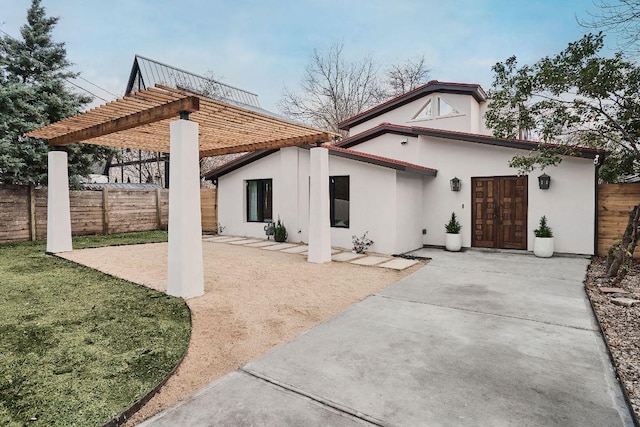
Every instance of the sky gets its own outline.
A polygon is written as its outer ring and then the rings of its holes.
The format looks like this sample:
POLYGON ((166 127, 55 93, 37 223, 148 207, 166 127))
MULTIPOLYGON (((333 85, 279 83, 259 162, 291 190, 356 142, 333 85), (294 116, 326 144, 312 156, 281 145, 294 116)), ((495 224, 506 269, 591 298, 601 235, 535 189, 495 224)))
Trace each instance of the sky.
MULTIPOLYGON (((381 72, 391 65, 424 55, 433 80, 481 84, 485 90, 490 88, 492 80, 491 66, 516 54, 519 64, 532 63, 542 57, 561 51, 569 42, 579 39, 587 30, 578 24, 578 19, 586 19, 597 10, 591 0, 282 0, 275 1, 245 0, 222 1, 213 0, 41 0, 48 15, 61 18, 53 32, 55 41, 66 43, 68 58, 84 79, 75 82, 109 101, 124 94, 135 53, 198 74, 214 75, 226 83, 258 94, 262 108, 276 112, 284 87, 297 91, 314 49, 325 50, 335 41, 343 41, 345 60, 359 60, 369 54, 379 63, 381 72), (88 82, 107 90, 102 91, 88 82)), ((18 38, 32 0, 0 0, 0 30, 18 38)), ((105 102, 98 99, 95 105, 105 102)))

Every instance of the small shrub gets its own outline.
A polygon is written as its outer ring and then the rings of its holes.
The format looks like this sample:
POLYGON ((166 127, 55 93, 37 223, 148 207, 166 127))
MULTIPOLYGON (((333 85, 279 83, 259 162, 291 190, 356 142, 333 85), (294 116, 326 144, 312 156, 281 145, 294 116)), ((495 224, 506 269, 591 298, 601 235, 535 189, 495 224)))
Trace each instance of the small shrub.
POLYGON ((535 235, 536 237, 545 238, 549 238, 553 237, 553 233, 551 228, 547 226, 547 221, 546 216, 542 216, 540 219, 539 228, 534 230, 535 235))
POLYGON ((278 220, 274 228, 274 238, 276 242, 285 242, 288 236, 288 234, 283 222, 278 218, 278 220))
POLYGON ((220 223, 218 223, 217 226, 218 230, 218 234, 222 234, 224 231, 226 227, 227 226, 225 226, 220 223))
POLYGON ((457 234, 460 232, 461 226, 461 225, 457 219, 455 212, 452 212, 451 218, 447 224, 445 224, 445 228, 447 233, 453 234, 457 234))
POLYGON ((366 231, 362 236, 352 235, 353 250, 359 254, 363 254, 374 242, 367 237, 368 231, 366 231))

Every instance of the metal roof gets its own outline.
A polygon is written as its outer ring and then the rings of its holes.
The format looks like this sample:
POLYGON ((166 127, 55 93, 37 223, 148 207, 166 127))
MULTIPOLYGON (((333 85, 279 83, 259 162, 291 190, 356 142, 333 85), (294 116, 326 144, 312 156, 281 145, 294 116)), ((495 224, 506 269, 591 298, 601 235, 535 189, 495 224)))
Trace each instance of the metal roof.
POLYGON ((249 106, 260 108, 257 94, 246 91, 212 79, 138 55, 136 55, 133 64, 128 84, 125 92, 127 95, 159 85, 187 91, 225 102, 231 102, 243 107, 249 106))

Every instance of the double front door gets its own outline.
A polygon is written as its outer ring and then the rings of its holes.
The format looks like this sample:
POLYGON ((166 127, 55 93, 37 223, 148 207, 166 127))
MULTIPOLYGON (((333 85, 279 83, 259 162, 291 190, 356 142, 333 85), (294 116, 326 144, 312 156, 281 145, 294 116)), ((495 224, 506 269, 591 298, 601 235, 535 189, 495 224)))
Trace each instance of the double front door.
POLYGON ((477 177, 471 179, 472 189, 472 246, 477 247, 527 250, 527 176, 520 177, 514 176, 499 177, 477 177))

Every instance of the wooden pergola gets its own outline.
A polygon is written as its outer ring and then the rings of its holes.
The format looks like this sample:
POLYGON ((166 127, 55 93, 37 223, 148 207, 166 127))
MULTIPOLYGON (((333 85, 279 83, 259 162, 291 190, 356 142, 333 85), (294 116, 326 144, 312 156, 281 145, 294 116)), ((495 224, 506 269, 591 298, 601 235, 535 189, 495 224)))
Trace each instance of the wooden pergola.
POLYGON ((28 133, 29 137, 47 139, 51 146, 63 146, 78 142, 115 147, 138 149, 168 153, 170 149, 169 138, 169 123, 182 113, 189 113, 189 120, 199 123, 199 155, 202 157, 299 145, 331 141, 337 134, 312 128, 253 110, 173 88, 159 85, 144 90, 28 133))
MULTIPOLYGON (((218 100, 166 86, 157 85, 28 133, 28 137, 47 139, 52 148, 80 142, 83 143, 170 153, 169 240, 168 267, 168 293, 186 298, 202 295, 204 290, 199 189, 200 185, 199 157, 320 143, 332 140, 337 135, 273 116, 256 107, 218 100)), ((47 251, 52 253, 72 250, 67 161, 66 152, 51 150, 49 156, 47 251)), ((310 222, 309 262, 325 262, 330 260, 328 189, 328 157, 326 148, 312 148, 311 162, 312 218, 310 222)))

